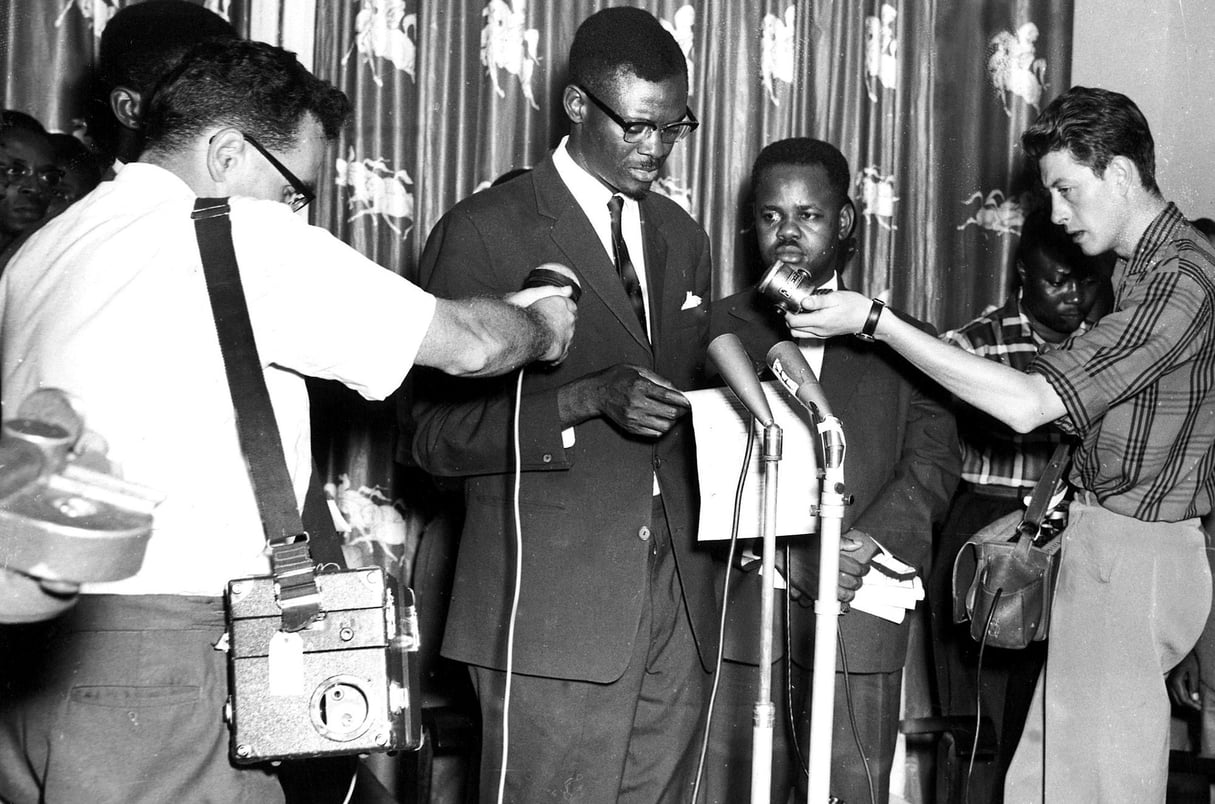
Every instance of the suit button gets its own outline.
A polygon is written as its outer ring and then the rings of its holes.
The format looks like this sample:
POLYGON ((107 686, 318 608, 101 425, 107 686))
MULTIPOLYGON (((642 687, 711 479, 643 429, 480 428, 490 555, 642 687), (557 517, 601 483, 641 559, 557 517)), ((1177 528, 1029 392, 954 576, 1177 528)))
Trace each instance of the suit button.
POLYGON ((542 462, 546 464, 551 463, 553 459, 551 454, 545 453, 542 457, 542 462))
POLYGON ((661 457, 655 456, 653 459, 653 468, 658 471, 661 467, 663 462, 661 457))
POLYGON ((638 536, 640 540, 645 541, 649 541, 651 534, 651 529, 647 526, 642 526, 638 532, 638 536))

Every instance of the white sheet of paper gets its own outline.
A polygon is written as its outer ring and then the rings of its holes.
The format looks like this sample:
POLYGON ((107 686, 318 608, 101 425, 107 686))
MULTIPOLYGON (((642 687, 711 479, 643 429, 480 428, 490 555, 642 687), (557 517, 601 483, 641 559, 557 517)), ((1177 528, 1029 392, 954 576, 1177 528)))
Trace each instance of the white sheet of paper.
MULTIPOLYGON (((691 403, 697 450, 701 507, 698 535, 699 540, 720 540, 730 538, 735 495, 747 438, 747 429, 753 422, 752 416, 728 388, 684 392, 691 403)), ((817 531, 817 517, 811 514, 811 506, 818 503, 820 486, 816 453, 819 438, 810 413, 794 400, 774 380, 761 384, 782 434, 783 450, 777 465, 777 511, 776 536, 811 533, 817 531)), ((739 526, 739 539, 760 537, 762 426, 755 424, 757 435, 743 490, 739 526)))

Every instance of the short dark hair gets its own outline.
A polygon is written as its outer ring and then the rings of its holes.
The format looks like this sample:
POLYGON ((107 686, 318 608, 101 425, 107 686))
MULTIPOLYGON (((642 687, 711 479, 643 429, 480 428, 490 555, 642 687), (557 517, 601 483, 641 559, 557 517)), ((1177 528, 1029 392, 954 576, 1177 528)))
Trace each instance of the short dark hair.
POLYGON ((256 137, 268 149, 289 149, 295 146, 299 127, 308 113, 316 117, 328 139, 336 139, 352 112, 347 96, 335 87, 311 74, 289 51, 265 43, 236 40, 212 40, 194 47, 162 82, 151 99, 145 121, 147 148, 170 151, 186 146, 211 125, 231 126, 256 137))
POLYGON ((1035 163, 1048 153, 1066 150, 1076 162, 1085 165, 1101 177, 1114 156, 1124 156, 1136 165, 1144 188, 1156 195, 1160 193, 1155 176, 1154 141, 1145 117, 1135 103, 1125 95, 1105 89, 1074 86, 1053 100, 1021 135, 1022 147, 1029 158, 1035 163))
POLYGON ((571 82, 585 87, 598 94, 606 93, 612 80, 622 72, 629 72, 646 81, 659 82, 678 76, 687 84, 687 64, 682 50, 674 38, 653 15, 641 9, 625 6, 604 8, 584 20, 577 29, 569 54, 569 73, 571 82))
POLYGON ((100 40, 98 54, 98 71, 105 91, 122 85, 141 92, 150 92, 164 75, 175 66, 185 52, 200 42, 213 37, 237 38, 237 33, 230 23, 203 6, 183 0, 147 0, 122 8, 107 22, 100 40))
POLYGON ((1072 268, 1078 275, 1086 275, 1094 271, 1095 265, 1093 259, 1086 255, 1067 233, 1065 228, 1051 221, 1049 209, 1041 208, 1034 210, 1027 214, 1021 226, 1020 237, 1015 252, 1015 258, 1019 264, 1028 267, 1031 263, 1038 264, 1036 258, 1042 257, 1072 268))
POLYGON ((99 156, 80 140, 70 134, 62 133, 51 133, 49 137, 54 153, 55 164, 63 170, 74 172, 84 180, 84 192, 88 192, 101 181, 104 170, 99 156))
POLYGON ((0 131, 10 128, 23 129, 46 137, 47 133, 41 122, 29 114, 20 111, 9 109, 0 110, 0 131))
POLYGON ((847 160, 835 146, 822 140, 805 137, 795 137, 776 141, 763 148, 753 164, 750 178, 752 196, 765 170, 782 166, 821 166, 827 174, 829 184, 841 202, 847 200, 851 178, 847 160))

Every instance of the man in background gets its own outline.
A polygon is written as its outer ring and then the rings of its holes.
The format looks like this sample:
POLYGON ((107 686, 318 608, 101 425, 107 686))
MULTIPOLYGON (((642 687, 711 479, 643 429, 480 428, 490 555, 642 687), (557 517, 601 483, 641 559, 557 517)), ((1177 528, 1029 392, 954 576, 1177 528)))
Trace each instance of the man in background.
POLYGON ((211 38, 237 38, 237 33, 225 19, 199 4, 183 0, 146 0, 121 9, 107 22, 101 36, 92 98, 86 112, 87 132, 112 172, 137 159, 144 145, 144 118, 149 97, 157 84, 192 46, 211 38))
POLYGON ((108 457, 125 479, 163 492, 141 569, 127 580, 85 586, 76 607, 48 626, 45 643, 16 652, 1 629, 0 799, 13 804, 40 802, 281 801, 284 794, 270 768, 237 769, 228 759, 228 732, 222 716, 228 692, 227 656, 213 647, 224 633, 222 593, 229 578, 269 575, 265 535, 241 445, 192 218, 196 198, 228 197, 235 258, 297 501, 302 504, 312 470, 305 375, 339 381, 368 398, 381 399, 396 389, 414 364, 475 377, 503 372, 535 360, 561 361, 572 334, 575 310, 563 291, 536 288, 510 300, 440 301, 294 214, 309 202, 328 149, 350 116, 346 95, 308 73, 290 53, 270 45, 226 39, 201 44, 166 78, 145 112, 146 149, 139 160, 34 233, 0 279, 0 345, 5 413, 12 415, 31 390, 58 387, 79 404, 87 427, 108 442, 108 457))
POLYGON ((54 153, 49 136, 37 120, 23 113, 11 110, 0 111, 0 256, 22 237, 38 228, 45 220, 53 191, 60 183, 62 172, 55 163, 54 153))
POLYGON ((427 376, 416 383, 414 454, 424 469, 441 476, 463 476, 466 509, 443 653, 470 666, 483 719, 481 795, 492 802, 505 766, 506 801, 684 802, 689 795, 716 639, 711 561, 694 548, 697 513, 693 435, 684 391, 698 382, 707 344, 711 257, 706 233, 680 207, 650 189, 671 150, 697 126, 688 101, 686 61, 677 43, 647 11, 615 6, 594 14, 579 26, 570 50, 569 81, 561 97, 571 133, 528 174, 469 196, 446 214, 429 237, 420 266, 422 284, 440 297, 502 292, 517 287, 537 260, 560 259, 582 278, 579 330, 567 361, 552 369, 525 371, 517 411, 514 380, 444 382, 427 376), (513 521, 516 448, 521 467, 518 493, 521 534, 513 521))
POLYGON ((57 215, 92 190, 101 181, 103 170, 99 157, 80 140, 69 134, 52 132, 49 136, 53 148, 55 163, 63 174, 57 187, 53 188, 47 212, 48 219, 57 215))
MULTIPOLYGON (((1025 507, 1024 501, 1049 462, 1056 446, 1068 437, 1049 425, 1021 435, 988 415, 961 402, 956 411, 962 444, 962 481, 938 538, 927 589, 941 714, 974 717, 977 701, 984 716, 990 719, 998 739, 996 760, 990 776, 978 765, 966 789, 975 800, 1001 802, 1003 776, 1019 738, 1038 673, 1046 657, 1046 643, 1038 641, 1019 651, 986 648, 981 679, 977 671, 978 645, 970 638, 968 625, 953 624, 952 572, 954 560, 965 541, 996 518, 1025 507)), ((1048 210, 1036 210, 1025 218, 1015 253, 1016 288, 1000 306, 991 306, 961 328, 944 333, 943 339, 984 358, 1024 371, 1038 354, 1060 344, 1074 333, 1083 333, 1108 310, 1113 300, 1106 259, 1086 256, 1061 227, 1050 222, 1048 210)))
MULTIPOLYGON (((929 556, 934 525, 941 520, 956 483, 960 462, 954 422, 935 389, 890 349, 845 338, 798 340, 847 438, 846 491, 853 498, 842 519, 840 600, 850 602, 859 587, 882 570, 870 568, 875 555, 884 552, 921 572, 929 556)), ((845 157, 830 143, 799 136, 766 145, 752 168, 753 221, 763 266, 780 263, 805 272, 816 289, 842 288, 841 275, 851 254, 856 213, 848 196, 851 175, 845 157)), ((902 672, 906 657, 910 617, 894 621, 854 608, 839 618, 840 650, 835 682, 830 794, 849 802, 887 801, 900 713, 902 672)), ((706 784, 710 802, 745 802, 750 788, 751 711, 758 692, 759 635, 755 627, 763 584, 758 572, 732 573, 725 656, 714 715, 706 784)), ((817 593, 818 542, 810 535, 788 539, 789 563, 779 561, 794 603, 790 608, 791 669, 785 681, 783 610, 774 632, 773 696, 778 717, 774 729, 772 801, 786 802, 795 786, 805 798, 805 776, 792 740, 786 712, 792 707, 798 743, 804 758, 808 748, 814 640, 813 604, 817 593)), ((714 305, 714 330, 736 331, 753 358, 760 359, 775 342, 791 338, 773 304, 751 289, 714 305)))
POLYGON ((1211 511, 1215 492, 1215 280, 1215 249, 1162 195, 1155 179, 1154 140, 1141 110, 1126 96, 1099 88, 1073 87, 1052 101, 1022 136, 1022 144, 1051 196, 1053 218, 1090 257, 1113 250, 1119 258, 1114 273, 1115 305, 1096 327, 1038 356, 1024 373, 965 352, 927 336, 884 311, 884 304, 847 291, 810 297, 787 319, 794 333, 823 336, 859 333, 888 344, 958 397, 1024 433, 1051 422, 1080 439, 1069 477, 1074 489, 1049 627, 1047 673, 1042 674, 1004 787, 1007 801, 1164 801, 1167 781, 1170 708, 1163 677, 1195 644, 1206 620, 1213 592, 1200 519, 1211 511))

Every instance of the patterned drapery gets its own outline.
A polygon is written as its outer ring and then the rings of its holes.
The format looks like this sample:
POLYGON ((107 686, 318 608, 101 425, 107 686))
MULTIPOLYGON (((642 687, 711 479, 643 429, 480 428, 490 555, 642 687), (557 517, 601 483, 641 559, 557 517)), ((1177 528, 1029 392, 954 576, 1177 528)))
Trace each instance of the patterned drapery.
MULTIPOLYGON (((765 143, 803 134, 834 142, 850 161, 860 250, 844 279, 850 286, 873 294, 888 288, 894 304, 943 328, 958 325, 1003 296, 1031 185, 1017 147, 1019 133, 1049 98, 1069 86, 1073 0, 631 0, 662 19, 685 51, 691 78, 689 103, 703 124, 694 135, 677 146, 655 188, 683 205, 708 231, 714 251, 718 297, 752 283, 758 274, 746 207, 749 166, 765 143)), ((580 21, 598 9, 623 2, 578 0, 204 0, 245 35, 299 50, 305 64, 349 93, 357 119, 339 143, 309 214, 322 225, 390 270, 411 277, 429 229, 450 206, 510 169, 536 164, 566 130, 560 103, 569 45, 580 21)), ((101 30, 116 10, 136 0, 6 0, 0 4, 0 105, 28 112, 56 131, 79 130, 84 114, 84 94, 101 30)), ((326 480, 348 476, 336 492, 358 533, 405 564, 425 506, 409 507, 379 495, 378 486, 400 495, 392 402, 370 404, 331 383, 313 383, 314 441, 326 480)))
MULTIPOLYGON (((873 0, 845 3, 828 0, 636 0, 668 26, 686 53, 691 79, 690 104, 703 124, 692 137, 677 146, 655 188, 685 206, 710 234, 716 260, 716 293, 723 296, 754 280, 757 272, 745 208, 749 165, 765 143, 790 135, 818 136, 839 145, 852 167, 860 249, 845 281, 866 292, 889 289, 894 304, 943 328, 959 324, 1004 293, 1010 257, 1030 195, 1017 144, 1019 133, 1048 98, 1068 85, 1073 0, 873 0)), ((356 122, 336 147, 312 219, 395 272, 410 276, 428 231, 449 206, 510 169, 535 164, 566 130, 559 102, 569 44, 581 19, 612 2, 589 0, 209 0, 204 4, 229 16, 240 31, 273 41, 274 28, 315 20, 313 53, 305 54, 317 73, 343 88, 356 104, 356 122)), ((104 22, 127 0, 10 0, 0 7, 0 102, 33 114, 53 129, 73 131, 82 115, 82 92, 104 22)), ((330 388, 318 388, 318 437, 331 478, 348 471, 360 482, 387 485, 392 472, 391 405, 370 406, 330 388)))

